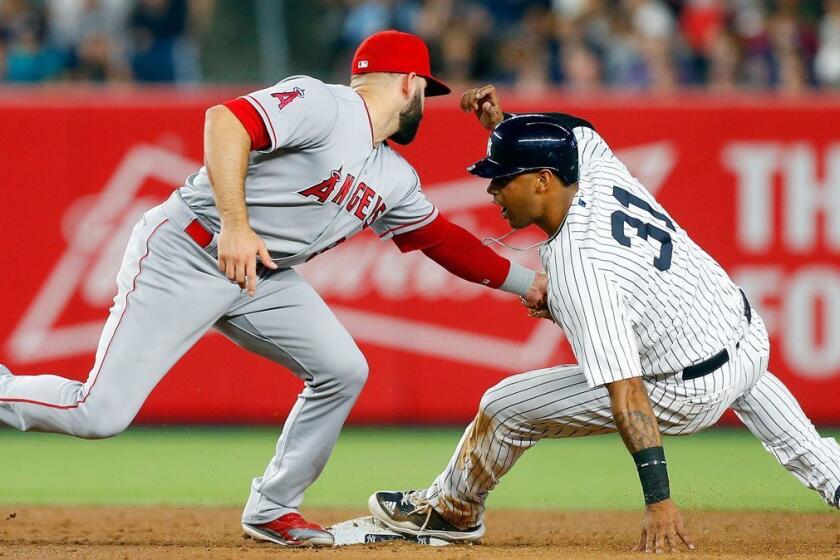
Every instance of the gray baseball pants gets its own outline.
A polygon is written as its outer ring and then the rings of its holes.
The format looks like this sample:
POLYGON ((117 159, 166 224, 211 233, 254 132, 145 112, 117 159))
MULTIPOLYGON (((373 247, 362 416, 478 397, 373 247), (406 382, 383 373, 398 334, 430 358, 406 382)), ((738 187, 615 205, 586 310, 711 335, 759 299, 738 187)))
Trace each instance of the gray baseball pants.
POLYGON ((305 491, 320 474, 333 449, 341 428, 366 380, 369 366, 355 343, 314 289, 291 268, 261 271, 255 297, 250 297, 216 269, 215 238, 203 249, 184 230, 196 217, 176 192, 165 203, 148 211, 133 229, 117 278, 118 291, 101 335, 93 367, 86 382, 79 382, 53 375, 0 376, 0 422, 21 430, 61 433, 84 438, 106 438, 120 433, 130 424, 151 391, 176 362, 212 326, 240 346, 284 366, 306 383, 287 419, 273 456, 262 477, 254 478, 242 521, 262 524, 299 508, 305 491))

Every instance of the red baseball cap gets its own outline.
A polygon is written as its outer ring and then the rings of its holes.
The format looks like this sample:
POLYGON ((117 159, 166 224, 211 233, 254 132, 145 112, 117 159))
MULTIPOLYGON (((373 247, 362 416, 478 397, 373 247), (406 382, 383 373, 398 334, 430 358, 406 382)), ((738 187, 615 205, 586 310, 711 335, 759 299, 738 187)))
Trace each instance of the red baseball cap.
POLYGON ((425 96, 435 96, 449 94, 451 89, 431 74, 429 53, 427 45, 421 38, 415 35, 394 30, 389 30, 376 33, 366 38, 356 50, 352 63, 351 74, 353 75, 377 72, 409 73, 413 72, 427 80, 427 85, 425 91, 425 96))

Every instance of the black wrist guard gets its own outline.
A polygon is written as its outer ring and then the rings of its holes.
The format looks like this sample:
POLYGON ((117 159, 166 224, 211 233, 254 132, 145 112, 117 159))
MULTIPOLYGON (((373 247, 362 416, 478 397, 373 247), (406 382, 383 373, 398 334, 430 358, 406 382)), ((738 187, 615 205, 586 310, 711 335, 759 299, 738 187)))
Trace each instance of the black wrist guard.
POLYGON ((663 447, 659 446, 641 450, 632 455, 636 465, 642 487, 646 506, 670 498, 670 490, 664 451, 663 447))

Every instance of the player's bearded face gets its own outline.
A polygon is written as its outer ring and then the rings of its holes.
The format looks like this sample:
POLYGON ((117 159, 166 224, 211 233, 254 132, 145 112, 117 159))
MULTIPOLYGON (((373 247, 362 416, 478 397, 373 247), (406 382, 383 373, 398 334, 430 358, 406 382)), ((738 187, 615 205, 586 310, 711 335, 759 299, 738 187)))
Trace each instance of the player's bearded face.
POLYGON ((409 144, 416 136, 423 114, 421 91, 418 89, 408 106, 399 114, 399 126, 398 131, 393 134, 390 139, 399 144, 404 145, 409 144))

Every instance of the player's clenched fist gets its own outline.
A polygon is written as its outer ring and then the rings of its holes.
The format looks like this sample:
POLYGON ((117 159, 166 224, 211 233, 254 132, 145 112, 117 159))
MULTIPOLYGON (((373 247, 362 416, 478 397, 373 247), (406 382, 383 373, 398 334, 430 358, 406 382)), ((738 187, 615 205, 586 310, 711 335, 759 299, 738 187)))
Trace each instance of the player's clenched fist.
POLYGON ((218 265, 219 271, 225 274, 231 281, 235 281, 242 289, 247 289, 249 296, 253 296, 256 289, 256 261, 257 255, 263 265, 271 269, 276 269, 277 265, 272 261, 264 243, 249 225, 225 225, 221 228, 218 245, 218 265))
POLYGON ((466 112, 473 111, 481 124, 485 129, 490 130, 504 119, 500 103, 495 86, 491 85, 487 85, 482 87, 469 90, 462 94, 460 105, 462 110, 466 112))

